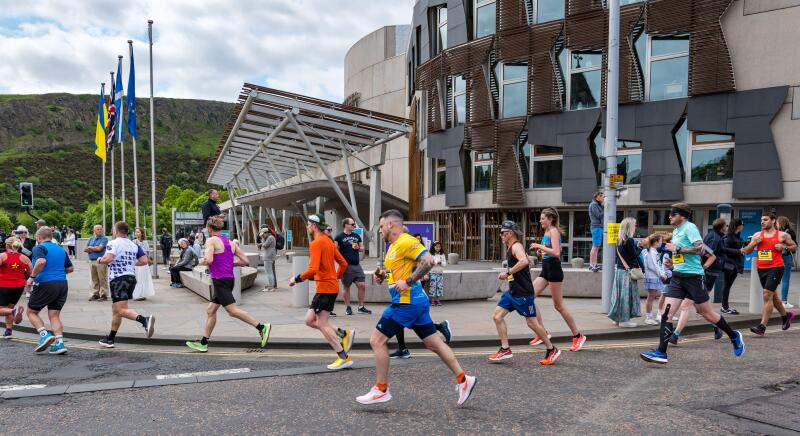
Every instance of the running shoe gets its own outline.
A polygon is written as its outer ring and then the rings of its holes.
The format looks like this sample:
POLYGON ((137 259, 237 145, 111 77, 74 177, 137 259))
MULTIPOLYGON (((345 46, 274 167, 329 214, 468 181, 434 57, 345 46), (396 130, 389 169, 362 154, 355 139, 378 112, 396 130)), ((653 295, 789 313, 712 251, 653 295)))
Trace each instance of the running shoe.
POLYGON ((269 338, 271 331, 271 324, 269 323, 264 323, 262 328, 259 333, 260 334, 261 342, 261 348, 265 348, 269 339, 269 338))
POLYGON ((358 402, 365 405, 381 403, 390 401, 393 398, 388 388, 385 393, 376 387, 374 385, 367 394, 357 397, 356 400, 358 402))
POLYGON ((649 325, 659 325, 659 322, 653 318, 651 316, 644 321, 644 324, 649 325))
POLYGON ((475 387, 477 383, 476 377, 467 375, 464 382, 457 385, 457 388, 459 396, 457 404, 461 405, 468 400, 475 387))
MULTIPOLYGON (((538 345, 543 343, 543 342, 539 336, 537 335, 528 343, 533 346, 538 345)), ((548 332, 547 331, 547 336, 548 340, 552 338, 552 335, 548 332)))
POLYGON ((347 358, 343 359, 339 357, 332 363, 326 366, 330 370, 339 370, 347 368, 353 365, 353 361, 351 356, 347 356, 347 358))
POLYGON ((153 336, 155 329, 155 319, 154 315, 149 315, 147 318, 145 328, 147 335, 148 338, 151 338, 153 336))
POLYGON ((351 329, 344 329, 344 335, 340 339, 340 344, 345 353, 349 353, 352 347, 354 339, 355 334, 355 330, 351 329))
POLYGON ((64 354, 68 351, 63 342, 60 342, 62 343, 52 345, 49 349, 48 353, 54 355, 59 355, 64 354))
POLYGON ((372 311, 368 309, 364 306, 359 306, 357 310, 359 314, 372 314, 372 311))
POLYGON ((726 313, 733 315, 738 315, 740 314, 737 310, 733 308, 729 308, 729 312, 726 313))
POLYGON ((449 345, 451 341, 453 335, 449 320, 444 320, 441 324, 441 333, 444 337, 445 343, 449 345))
POLYGON ((411 352, 407 349, 401 349, 403 350, 398 350, 390 354, 390 358, 394 359, 397 358, 404 359, 408 359, 412 357, 411 352))
POLYGON ((55 342, 56 339, 54 335, 48 331, 45 336, 41 336, 36 347, 34 351, 37 352, 42 352, 55 342))
POLYGON ((23 318, 23 314, 25 309, 23 306, 19 306, 15 308, 14 313, 13 322, 17 325, 21 323, 23 318))
POLYGON ((744 354, 746 348, 743 340, 743 337, 740 331, 736 331, 736 338, 732 339, 731 341, 733 345, 733 351, 735 356, 738 357, 744 354))
POLYGON ((199 341, 186 341, 186 346, 196 351, 204 353, 208 351, 208 344, 203 344, 199 341))
POLYGON ((640 356, 644 361, 654 363, 664 364, 668 363, 667 354, 656 349, 652 351, 640 353, 640 356))
POLYGON ((575 352, 581 350, 587 339, 585 335, 581 334, 578 338, 573 337, 572 340, 572 346, 570 347, 570 351, 574 351, 575 352))
POLYGON ((760 324, 758 326, 752 327, 751 326, 750 331, 758 336, 762 336, 761 337, 765 336, 766 331, 766 327, 764 325, 760 324))
POLYGON ((337 317, 337 314, 335 312, 331 311, 330 313, 329 311, 329 317, 337 317))
POLYGON ((793 308, 796 307, 787 301, 783 301, 783 306, 788 309, 791 308, 793 308))
POLYGON ((677 334, 673 333, 668 340, 670 344, 677 345, 680 337, 680 335, 675 335, 677 334))
POLYGON ((505 349, 501 347, 497 352, 486 357, 492 362, 497 362, 513 358, 513 354, 510 348, 505 349))
POLYGON ((795 317, 795 312, 791 311, 789 311, 788 310, 786 319, 783 323, 782 326, 782 330, 788 330, 790 327, 792 322, 795 317))
POLYGON ((553 349, 548 351, 543 359, 539 363, 546 366, 553 365, 557 358, 560 356, 561 352, 559 349, 554 347, 553 349))
POLYGON ((3 339, 11 339, 13 336, 13 332, 11 328, 6 328, 4 331, 3 335, 3 339))
POLYGON ((720 312, 726 314, 733 314, 732 311, 732 309, 728 308, 721 308, 720 312))
POLYGON ((114 340, 108 339, 109 338, 104 338, 97 342, 100 344, 100 345, 106 348, 114 348, 115 346, 114 340))
POLYGON ((348 316, 353 314, 353 310, 352 310, 351 306, 347 306, 345 312, 348 316))
POLYGON ((714 327, 714 339, 717 340, 721 339, 723 335, 723 333, 721 329, 717 327, 714 327))

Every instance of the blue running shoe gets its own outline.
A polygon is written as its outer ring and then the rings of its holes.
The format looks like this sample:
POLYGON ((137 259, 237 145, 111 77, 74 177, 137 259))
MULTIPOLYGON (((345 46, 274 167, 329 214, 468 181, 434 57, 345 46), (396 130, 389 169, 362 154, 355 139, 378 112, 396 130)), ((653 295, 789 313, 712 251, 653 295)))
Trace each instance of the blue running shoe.
POLYGON ((401 349, 403 350, 398 350, 390 354, 390 358, 393 359, 399 358, 404 359, 408 359, 412 357, 410 351, 407 349, 401 349))
POLYGON ((49 354, 57 355, 64 354, 68 351, 63 342, 58 344, 52 345, 49 349, 49 354))
POLYGON ((736 357, 740 357, 744 353, 746 348, 743 339, 743 337, 740 331, 736 331, 736 338, 731 340, 733 347, 733 351, 736 357))
POLYGON ((656 349, 652 351, 640 353, 640 357, 645 361, 653 363, 665 364, 669 362, 668 361, 667 354, 656 349))
POLYGON ((444 320, 441 324, 441 332, 444 337, 445 342, 446 344, 450 344, 452 337, 452 332, 449 321, 448 320, 444 320))
POLYGON ((41 336, 36 347, 34 351, 37 352, 42 352, 55 342, 56 338, 51 332, 47 332, 45 336, 41 336))
POLYGON ((723 335, 723 333, 721 329, 717 327, 714 327, 714 339, 717 340, 721 339, 723 335))

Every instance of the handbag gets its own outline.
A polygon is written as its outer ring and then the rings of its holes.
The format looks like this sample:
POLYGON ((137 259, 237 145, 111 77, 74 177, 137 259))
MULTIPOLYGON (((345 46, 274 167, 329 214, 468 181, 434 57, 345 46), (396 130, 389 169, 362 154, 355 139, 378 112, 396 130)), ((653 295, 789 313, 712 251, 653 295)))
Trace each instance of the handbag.
POLYGON ((633 281, 638 281, 644 279, 644 274, 641 268, 630 268, 624 258, 619 251, 619 246, 616 246, 617 253, 626 270, 629 272, 630 279, 633 281))

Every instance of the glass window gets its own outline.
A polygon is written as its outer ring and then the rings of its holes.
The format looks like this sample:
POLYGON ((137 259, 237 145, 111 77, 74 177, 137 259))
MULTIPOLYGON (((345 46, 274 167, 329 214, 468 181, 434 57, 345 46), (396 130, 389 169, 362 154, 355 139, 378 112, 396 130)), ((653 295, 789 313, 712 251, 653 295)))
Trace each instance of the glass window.
POLYGON ((649 91, 648 98, 652 101, 684 97, 688 95, 689 36, 665 37, 653 36, 650 43, 650 60, 648 70, 648 77, 649 91))
POLYGON ((623 183, 628 185, 641 183, 641 153, 636 153, 634 154, 621 154, 617 156, 617 173, 626 176, 623 183))
POLYGON ((541 23, 551 21, 563 19, 565 15, 565 4, 564 0, 538 0, 537 5, 537 23, 541 23))
POLYGON ((520 165, 522 174, 523 184, 526 189, 530 188, 531 145, 527 142, 522 145, 521 149, 520 158, 520 165))
POLYGON ((549 160, 534 160, 534 179, 533 188, 543 188, 558 187, 562 186, 562 169, 563 159, 551 159, 549 160))
POLYGON ((463 125, 466 121, 466 82, 463 76, 454 76, 451 80, 451 88, 454 114, 447 118, 453 120, 454 125, 463 125))
POLYGON ((571 59, 572 59, 571 66, 573 70, 597 68, 601 68, 602 58, 602 54, 599 52, 573 52, 571 59))
POLYGON ((689 36, 684 36, 682 37, 653 37, 651 51, 651 56, 656 57, 667 55, 676 54, 688 53, 689 49, 689 36))
POLYGON ((517 79, 527 79, 527 75, 528 69, 526 64, 503 64, 503 81, 509 81, 517 79))
POLYGON ((563 153, 562 148, 560 147, 541 145, 535 145, 535 154, 537 157, 546 156, 561 156, 563 153))
POLYGON ((454 97, 455 109, 456 113, 455 114, 455 119, 456 125, 461 125, 465 124, 466 118, 466 96, 463 94, 454 97))
POLYGON ((619 0, 620 7, 621 6, 627 5, 629 4, 638 3, 643 1, 645 0, 619 0))
POLYGON ((732 180, 733 168, 734 150, 732 146, 727 148, 694 149, 692 151, 691 182, 697 182, 732 180))
POLYGON ((502 75, 500 79, 501 83, 501 117, 505 118, 512 117, 523 116, 527 114, 527 109, 528 91, 527 82, 528 68, 526 64, 503 64, 501 69, 502 75))
POLYGON ((496 33, 496 1, 483 1, 477 0, 476 5, 475 20, 476 26, 475 33, 477 39, 487 35, 491 35, 496 33))
POLYGON ((661 226, 670 225, 669 215, 670 211, 668 210, 653 210, 653 226, 661 226))
POLYGON ((436 55, 447 48, 447 10, 446 6, 439 6, 434 9, 434 21, 435 25, 431 32, 431 38, 432 44, 430 45, 434 48, 432 55, 436 55))
POLYGON ((685 118, 681 120, 680 127, 675 131, 674 136, 675 145, 680 162, 682 181, 686 182, 686 170, 688 162, 687 157, 689 144, 688 141, 688 131, 686 119, 685 118))
POLYGON ((474 170, 473 173, 473 191, 486 191, 492 189, 492 177, 494 153, 476 153, 473 166, 474 170))
POLYGON ((443 159, 434 159, 435 180, 436 180, 434 187, 434 195, 440 195, 445 193, 446 187, 446 161, 443 159))
POLYGON ((575 110, 598 107, 600 103, 601 83, 601 72, 602 54, 598 51, 591 51, 589 52, 575 52, 571 53, 569 87, 569 92, 570 110, 575 110))
POLYGON ((729 143, 734 142, 735 139, 733 135, 727 134, 722 134, 699 132, 694 132, 694 144, 715 143, 729 143))

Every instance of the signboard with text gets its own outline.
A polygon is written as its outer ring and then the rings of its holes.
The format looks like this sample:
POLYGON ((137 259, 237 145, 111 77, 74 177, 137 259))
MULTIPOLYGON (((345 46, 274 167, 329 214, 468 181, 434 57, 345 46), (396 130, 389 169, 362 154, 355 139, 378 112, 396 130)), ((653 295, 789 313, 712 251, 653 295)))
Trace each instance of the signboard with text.
POLYGON ((620 223, 608 223, 608 244, 616 244, 617 240, 619 236, 620 227, 620 223))

